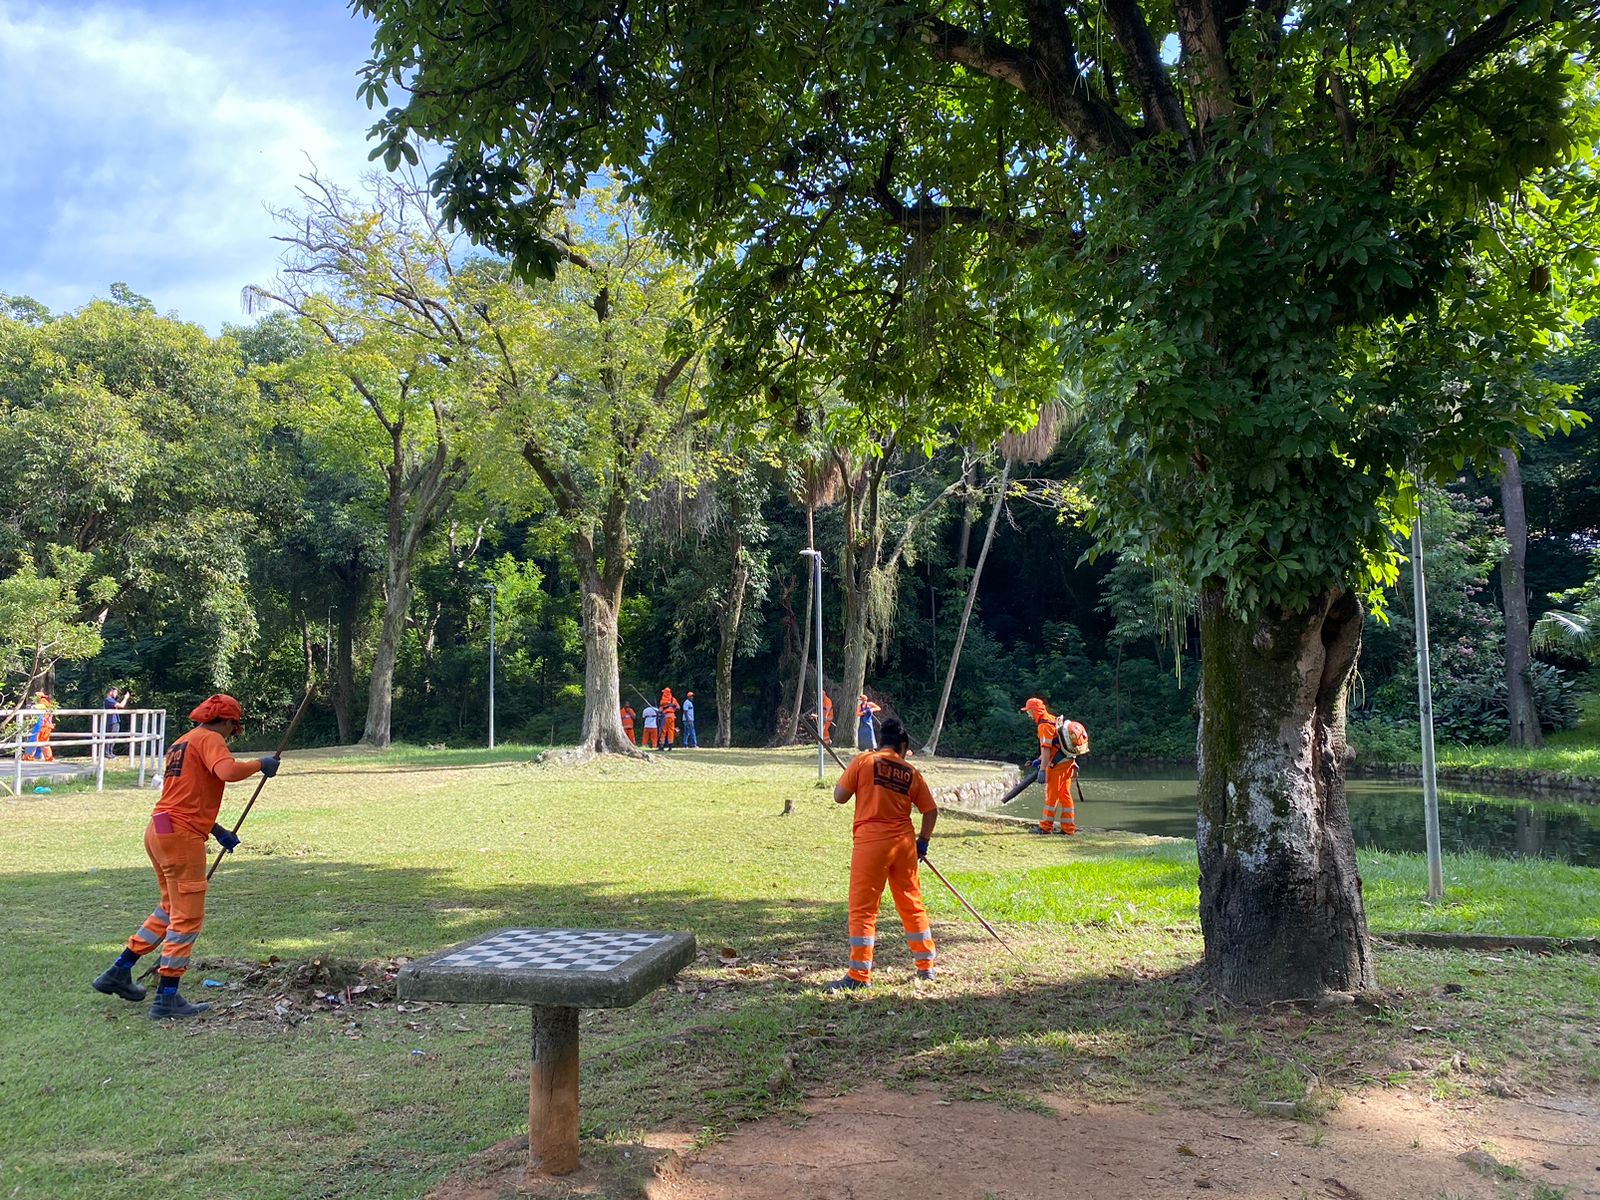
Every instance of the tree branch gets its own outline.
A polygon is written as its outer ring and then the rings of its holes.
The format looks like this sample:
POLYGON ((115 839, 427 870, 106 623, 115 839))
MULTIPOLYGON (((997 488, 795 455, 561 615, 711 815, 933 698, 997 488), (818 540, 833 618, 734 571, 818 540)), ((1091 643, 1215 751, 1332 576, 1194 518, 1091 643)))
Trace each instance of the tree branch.
POLYGON ((1512 30, 1511 23, 1520 5, 1508 4, 1487 19, 1473 31, 1461 37, 1429 66, 1413 74, 1389 106, 1389 118, 1408 133, 1452 87, 1501 47, 1537 27, 1537 23, 1512 30))
POLYGON ((1103 8, 1125 60, 1129 82, 1140 98, 1146 124, 1150 129, 1173 134, 1193 157, 1194 152, 1188 121, 1181 99, 1160 56, 1159 50, 1136 0, 1104 0, 1103 8))
POLYGON ((915 14, 904 25, 941 61, 951 62, 1007 84, 1039 103, 1066 132, 1087 150, 1120 158, 1130 152, 1140 139, 1140 134, 1128 126, 1109 104, 1090 96, 1087 82, 1078 68, 1070 30, 1060 9, 1044 0, 1030 0, 1030 24, 1036 40, 1026 50, 991 35, 974 33, 930 13, 915 14))

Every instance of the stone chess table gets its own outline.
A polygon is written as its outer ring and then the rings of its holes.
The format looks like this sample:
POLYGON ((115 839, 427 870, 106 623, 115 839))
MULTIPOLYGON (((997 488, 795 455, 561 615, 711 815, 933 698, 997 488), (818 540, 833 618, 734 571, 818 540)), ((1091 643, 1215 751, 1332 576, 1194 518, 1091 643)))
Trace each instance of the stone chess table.
POLYGON ((671 979, 695 957, 696 941, 690 933, 625 930, 521 928, 499 931, 403 966, 397 976, 399 998, 449 1003, 521 1004, 531 1007, 533 1028, 529 1112, 530 1169, 553 1175, 567 1174, 578 1166, 579 1062, 578 1011, 583 1008, 627 1007, 671 979))

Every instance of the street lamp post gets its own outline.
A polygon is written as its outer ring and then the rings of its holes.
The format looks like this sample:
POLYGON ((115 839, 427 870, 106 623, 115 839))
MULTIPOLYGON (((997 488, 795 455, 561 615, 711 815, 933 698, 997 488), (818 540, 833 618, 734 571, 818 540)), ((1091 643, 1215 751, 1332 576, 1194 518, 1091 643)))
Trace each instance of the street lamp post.
POLYGON ((825 777, 824 740, 824 700, 822 631, 822 598, 821 583, 822 557, 819 550, 808 548, 800 552, 802 556, 810 558, 813 570, 813 582, 816 658, 815 666, 817 679, 816 694, 815 723, 817 738, 818 775, 819 781, 825 777))
POLYGON ((491 583, 485 585, 490 595, 490 638, 489 661, 488 710, 488 748, 492 750, 495 746, 495 670, 496 648, 496 586, 491 583))

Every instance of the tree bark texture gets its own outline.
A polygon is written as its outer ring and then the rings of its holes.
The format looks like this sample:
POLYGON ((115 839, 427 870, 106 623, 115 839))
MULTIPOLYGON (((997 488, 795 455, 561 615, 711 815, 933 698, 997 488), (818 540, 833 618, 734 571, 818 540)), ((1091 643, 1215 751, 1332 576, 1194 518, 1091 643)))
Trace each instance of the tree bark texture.
POLYGON ((384 612, 368 690, 368 704, 362 740, 365 744, 379 748, 389 746, 392 739, 392 713, 393 681, 400 642, 404 632, 411 593, 410 564, 392 551, 387 555, 384 584, 384 612))
POLYGON ((585 652, 585 705, 580 747, 598 753, 638 754, 622 729, 618 628, 618 619, 622 598, 622 572, 611 565, 612 550, 607 553, 607 568, 603 571, 598 566, 592 534, 580 528, 571 536, 583 594, 583 636, 585 652))
POLYGON ((1374 987, 1376 980, 1346 799, 1344 772, 1347 689, 1359 650, 1363 610, 1353 592, 1326 592, 1304 613, 1273 611, 1247 622, 1226 611, 1219 585, 1202 590, 1200 621, 1202 661, 1197 840, 1200 870, 1200 913, 1209 971, 1221 993, 1239 1002, 1256 1003, 1374 987))
POLYGON ((1515 448, 1503 448, 1500 453, 1502 463, 1501 494, 1507 541, 1507 551, 1500 564, 1502 599, 1505 630, 1505 665, 1508 694, 1509 739, 1513 746, 1534 747, 1542 745, 1540 721, 1529 674, 1531 660, 1529 611, 1525 577, 1525 564, 1527 541, 1527 515, 1522 477, 1515 448))

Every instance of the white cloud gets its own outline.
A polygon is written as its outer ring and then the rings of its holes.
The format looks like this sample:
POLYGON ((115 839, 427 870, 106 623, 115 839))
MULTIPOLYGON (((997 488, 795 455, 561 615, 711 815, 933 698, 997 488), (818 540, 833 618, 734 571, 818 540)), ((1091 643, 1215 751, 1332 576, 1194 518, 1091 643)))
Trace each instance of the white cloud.
POLYGON ((188 12, 140 10, 130 6, 21 6, 0 0, 0 111, 7 113, 8 151, 0 159, 0 291, 33 295, 57 310, 78 306, 119 279, 151 297, 159 308, 216 329, 222 322, 242 320, 237 296, 245 283, 269 281, 276 269, 275 225, 264 206, 293 205, 296 180, 312 161, 329 177, 351 185, 366 167, 365 131, 373 117, 354 99, 355 76, 364 56, 365 32, 331 0, 301 10, 289 5, 252 6, 218 18, 215 5, 188 12))

